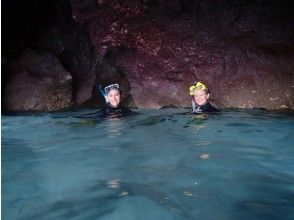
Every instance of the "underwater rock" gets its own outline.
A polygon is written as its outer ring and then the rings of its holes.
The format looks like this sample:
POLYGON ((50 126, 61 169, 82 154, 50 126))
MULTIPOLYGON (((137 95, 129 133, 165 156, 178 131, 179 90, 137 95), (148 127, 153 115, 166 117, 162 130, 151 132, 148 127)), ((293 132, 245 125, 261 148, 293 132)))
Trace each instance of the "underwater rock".
POLYGON ((26 49, 21 56, 10 63, 6 70, 9 76, 4 92, 4 109, 8 111, 50 111, 62 109, 71 106, 72 102, 72 77, 63 67, 57 57, 47 52, 45 53, 38 53, 30 49, 26 49))
POLYGON ((190 106, 190 99, 187 88, 196 80, 204 81, 210 87, 212 100, 218 107, 231 107, 246 108, 261 107, 271 109, 280 108, 280 106, 294 107, 293 98, 293 89, 294 79, 293 74, 294 66, 293 61, 294 53, 292 33, 290 28, 293 23, 287 16, 291 16, 287 10, 287 2, 278 6, 273 3, 248 3, 241 5, 237 2, 229 2, 223 1, 217 5, 212 1, 173 1, 169 3, 162 1, 143 2, 129 1, 89 1, 81 3, 77 1, 71 0, 73 17, 76 22, 87 25, 90 31, 90 35, 96 51, 102 57, 110 64, 120 70, 130 85, 130 92, 135 107, 159 108, 167 105, 180 106, 190 106))

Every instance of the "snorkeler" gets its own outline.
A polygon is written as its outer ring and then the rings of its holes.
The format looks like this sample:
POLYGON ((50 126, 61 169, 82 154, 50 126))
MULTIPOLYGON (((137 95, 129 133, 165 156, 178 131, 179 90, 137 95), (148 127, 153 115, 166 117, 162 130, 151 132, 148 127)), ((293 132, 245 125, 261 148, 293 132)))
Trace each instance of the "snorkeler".
POLYGON ((206 85, 201 82, 197 82, 189 88, 189 92, 192 98, 192 112, 195 113, 206 113, 219 112, 219 110, 211 105, 208 101, 210 94, 208 89, 206 85))
POLYGON ((98 88, 100 93, 104 96, 106 104, 106 107, 102 109, 103 114, 107 116, 111 115, 116 116, 124 116, 133 112, 129 110, 130 109, 121 106, 121 99, 122 101, 121 91, 119 85, 116 83, 105 87, 103 91, 101 87, 98 88))

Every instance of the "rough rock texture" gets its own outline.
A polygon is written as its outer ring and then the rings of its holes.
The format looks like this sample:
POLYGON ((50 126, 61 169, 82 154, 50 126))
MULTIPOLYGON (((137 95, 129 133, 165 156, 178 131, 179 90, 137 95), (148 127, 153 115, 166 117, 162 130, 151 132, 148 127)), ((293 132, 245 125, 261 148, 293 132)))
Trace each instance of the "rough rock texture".
MULTIPOLYGON (((101 60, 94 49, 86 26, 74 22, 69 1, 65 0, 47 0, 41 1, 33 0, 29 0, 24 3, 18 0, 14 0, 10 1, 6 0, 3 5, 5 10, 4 29, 4 52, 2 55, 2 68, 3 70, 2 87, 7 89, 1 93, 6 97, 11 96, 7 102, 2 105, 4 110, 24 110, 24 107, 18 103, 19 96, 14 97, 17 93, 13 92, 14 88, 8 88, 12 85, 8 78, 11 78, 11 71, 7 72, 3 66, 10 66, 17 65, 17 62, 11 61, 11 59, 20 56, 18 51, 22 51, 26 48, 31 48, 39 53, 48 52, 54 55, 60 61, 59 65, 71 74, 72 80, 70 103, 66 103, 54 106, 50 104, 45 104, 46 108, 41 104, 36 105, 35 100, 39 100, 39 96, 33 98, 37 93, 31 93, 31 97, 25 100, 25 109, 36 110, 44 109, 49 110, 55 110, 64 108, 70 104, 75 105, 80 105, 91 98, 97 70, 101 60), (9 107, 5 105, 9 103, 9 107)), ((64 91, 59 88, 52 97, 63 96, 65 91, 68 92, 66 87, 64 91), (62 94, 57 94, 58 90, 62 94)), ((36 53, 26 53, 28 61, 35 60, 36 53)), ((30 88, 29 83, 35 83, 35 81, 26 80, 26 87, 30 88)), ((39 63, 32 63, 37 72, 38 67, 41 67, 39 63)), ((39 84, 44 84, 47 82, 43 81, 39 84)), ((43 87, 53 86, 48 84, 43 87)), ((50 102, 54 103, 55 99, 50 102)))
POLYGON ((71 74, 73 78, 73 99, 74 103, 80 105, 92 97, 92 91, 95 80, 97 69, 100 63, 100 59, 95 51, 91 41, 86 27, 75 23, 72 17, 70 4, 66 1, 62 0, 63 1, 56 1, 52 3, 52 9, 48 16, 49 17, 44 24, 40 31, 38 45, 40 50, 46 51, 50 51, 58 57, 63 65, 71 74))
POLYGON ((28 49, 17 59, 11 62, 6 71, 9 75, 4 92, 4 105, 6 110, 11 111, 40 111, 57 110, 68 107, 72 105, 72 77, 63 67, 57 58, 53 55, 47 52, 41 54, 28 49))
POLYGON ((93 88, 95 83, 106 85, 117 81, 122 86, 125 104, 138 107, 159 108, 165 106, 190 106, 189 87, 194 81, 201 80, 210 87, 212 101, 220 107, 238 107, 242 108, 261 107, 272 109, 288 107, 294 109, 293 91, 294 87, 294 41, 293 34, 294 20, 291 1, 265 0, 258 1, 220 0, 174 0, 170 1, 160 0, 47 0, 41 1, 29 0, 24 3, 17 0, 5 0, 5 15, 13 21, 8 24, 4 23, 5 32, 3 45, 5 45, 2 65, 9 65, 8 71, 4 71, 2 86, 5 99, 4 109, 21 110, 60 109, 70 105, 81 105, 88 102, 96 104, 102 100, 93 88), (51 62, 59 63, 60 68, 72 77, 71 92, 66 81, 52 83, 41 76, 43 68, 51 62), (18 52, 29 46, 39 53, 27 52, 16 61, 10 62, 11 57, 17 57, 18 52), (38 101, 45 90, 55 86, 55 95, 47 93, 43 103, 38 101), (19 10, 13 10, 16 3, 25 8, 19 10), (50 100, 50 97, 60 97, 60 101, 50 100), (62 83, 66 84, 65 88, 58 87, 62 83), (52 62, 47 56, 55 57, 52 62), (53 55, 44 55, 43 52, 48 52, 53 55), (22 88, 22 92, 18 92, 17 87, 22 88), (23 64, 18 67, 19 59, 23 64), (26 24, 22 25, 22 16, 26 24))
MULTIPOLYGON (((74 21, 89 26, 92 41, 98 54, 104 61, 123 75, 133 101, 132 104, 138 107, 161 107, 165 105, 190 106, 190 98, 187 91, 190 84, 197 80, 201 80, 209 85, 214 100, 219 106, 248 108, 255 107, 263 107, 271 109, 285 107, 293 108, 294 65, 293 22, 291 13, 287 9, 291 5, 287 2, 265 1, 244 3, 240 1, 170 1, 107 1, 85 1, 71 0, 74 21)), ((98 74, 98 81, 102 76, 98 74)))

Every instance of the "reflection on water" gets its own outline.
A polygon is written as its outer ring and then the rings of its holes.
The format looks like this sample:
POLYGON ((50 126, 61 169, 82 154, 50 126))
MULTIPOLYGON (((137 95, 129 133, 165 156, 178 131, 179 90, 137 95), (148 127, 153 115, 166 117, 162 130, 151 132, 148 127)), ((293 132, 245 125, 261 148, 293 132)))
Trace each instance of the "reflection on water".
POLYGON ((122 117, 108 117, 105 122, 106 128, 105 128, 109 136, 109 137, 113 138, 118 137, 121 135, 122 135, 122 133, 123 125, 122 127, 123 119, 122 117))
POLYGON ((151 111, 138 110, 139 114, 129 117, 116 118, 111 117, 107 118, 100 117, 97 110, 89 110, 38 115, 14 116, 2 116, 2 211, 2 219, 157 219, 294 219, 294 178, 293 159, 294 155, 293 114, 276 114, 264 112, 241 112, 225 111, 220 114, 208 115, 191 115, 186 109, 166 109, 151 111))

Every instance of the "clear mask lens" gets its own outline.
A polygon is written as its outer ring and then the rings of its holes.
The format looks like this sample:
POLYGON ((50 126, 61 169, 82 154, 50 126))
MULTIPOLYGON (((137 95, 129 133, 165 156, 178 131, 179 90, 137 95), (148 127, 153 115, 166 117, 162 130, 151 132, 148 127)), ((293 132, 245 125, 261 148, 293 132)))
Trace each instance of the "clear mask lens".
POLYGON ((200 85, 199 86, 192 88, 192 92, 194 93, 198 90, 204 90, 206 89, 202 87, 204 86, 200 85))
POLYGON ((112 89, 119 90, 119 86, 116 82, 115 84, 112 84, 104 88, 104 92, 107 93, 109 93, 112 89))

